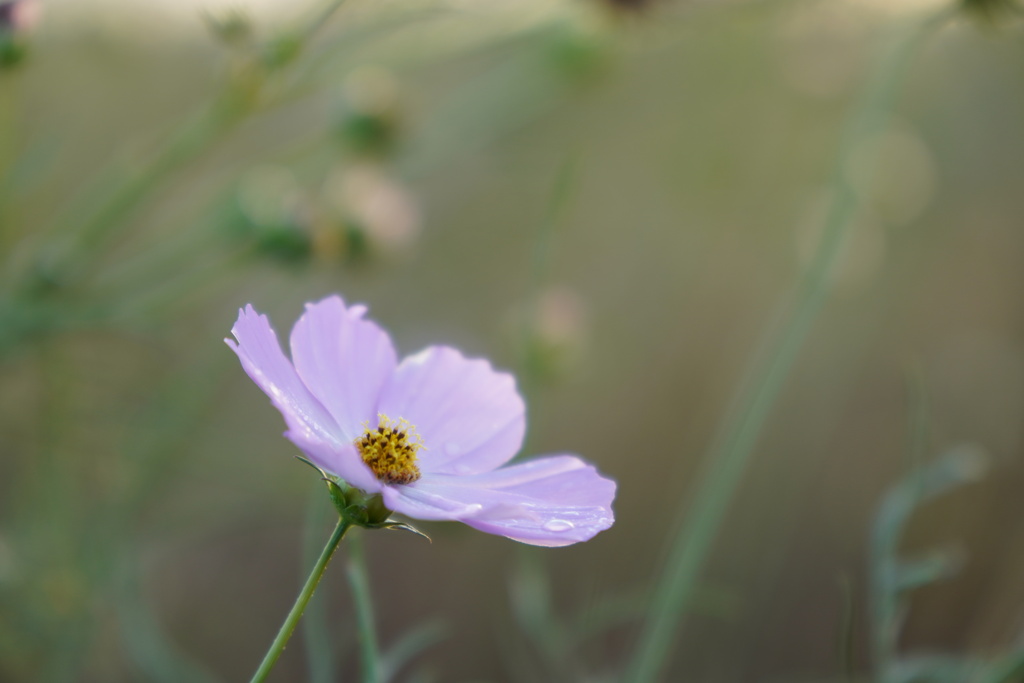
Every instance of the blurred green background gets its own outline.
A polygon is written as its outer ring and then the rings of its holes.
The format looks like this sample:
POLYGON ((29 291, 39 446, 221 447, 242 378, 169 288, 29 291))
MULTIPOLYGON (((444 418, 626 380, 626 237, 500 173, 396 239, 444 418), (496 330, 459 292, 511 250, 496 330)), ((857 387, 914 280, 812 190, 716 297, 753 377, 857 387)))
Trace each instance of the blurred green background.
MULTIPOLYGON (((761 340, 808 263, 827 206, 843 122, 859 96, 886 30, 927 10, 923 3, 820 1, 646 3, 350 0, 314 31, 304 29, 324 6, 308 1, 243 13, 150 4, 51 0, 31 29, 8 29, 23 57, 0 74, 0 681, 234 681, 252 674, 332 525, 321 482, 295 460, 280 417, 224 344, 239 307, 252 302, 284 336, 306 302, 335 292, 368 306, 405 354, 441 342, 516 371, 529 404, 528 455, 577 451, 619 482, 615 526, 585 545, 537 551, 454 524, 422 524, 433 544, 393 531, 365 534, 380 638, 386 648, 416 630, 423 646, 396 681, 617 681, 636 640, 644 603, 697 482, 698 468, 761 340)), ((705 571, 692 614, 677 636, 664 681, 840 681, 849 660, 858 676, 869 673, 868 537, 884 493, 916 466, 911 441, 929 458, 960 443, 987 453, 989 476, 920 508, 910 524, 905 551, 957 546, 965 562, 956 577, 915 592, 901 643, 907 650, 994 654, 1021 644, 1024 633, 1024 47, 1019 24, 963 13, 938 30, 915 56, 887 127, 860 141, 844 165, 860 203, 831 294, 768 421, 705 571)), ((357 663, 352 606, 339 556, 329 570, 308 620, 323 624, 311 647, 301 627, 271 680, 355 680, 357 663)))

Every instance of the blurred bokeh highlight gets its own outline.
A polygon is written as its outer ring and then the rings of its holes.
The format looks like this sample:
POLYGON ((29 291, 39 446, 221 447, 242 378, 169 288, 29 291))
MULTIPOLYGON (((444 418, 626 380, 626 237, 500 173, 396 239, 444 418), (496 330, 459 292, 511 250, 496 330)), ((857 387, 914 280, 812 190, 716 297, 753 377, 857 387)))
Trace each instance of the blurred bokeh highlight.
MULTIPOLYGON (((755 357, 812 261, 830 201, 844 126, 891 31, 944 7, 938 2, 774 1, 348 0, 328 16, 331 2, 173 3, 25 0, 0 10, 0 681, 236 681, 252 674, 332 526, 330 503, 316 475, 295 460, 281 419, 224 344, 239 307, 251 302, 286 333, 304 303, 335 292, 367 305, 405 354, 441 342, 516 372, 530 410, 526 455, 578 452, 619 482, 615 526, 586 544, 540 551, 454 524, 422 524, 433 543, 395 532, 364 533, 380 639, 398 681, 624 681, 650 594, 700 480, 701 464, 755 357)), ((914 499, 897 551, 909 557, 952 548, 958 564, 935 564, 947 577, 908 594, 900 650, 992 659, 1024 648, 1024 136, 1024 33, 1011 3, 964 1, 915 53, 884 127, 864 137, 841 163, 858 203, 830 294, 761 432, 662 675, 665 681, 875 681, 872 536, 888 492, 937 466, 956 484, 939 497, 914 499)), ((341 547, 306 618, 271 680, 356 680, 359 657, 341 547)))

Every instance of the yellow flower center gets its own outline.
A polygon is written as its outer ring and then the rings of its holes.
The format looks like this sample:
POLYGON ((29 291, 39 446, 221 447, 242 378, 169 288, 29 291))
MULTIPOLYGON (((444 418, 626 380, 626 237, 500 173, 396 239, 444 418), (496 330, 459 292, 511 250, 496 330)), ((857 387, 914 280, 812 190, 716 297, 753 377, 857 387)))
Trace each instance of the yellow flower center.
POLYGON ((366 431, 354 442, 363 460, 370 468, 378 479, 389 484, 409 484, 419 479, 421 475, 416 463, 416 453, 424 447, 420 435, 416 433, 414 426, 404 419, 392 420, 383 414, 378 414, 378 427, 372 429, 365 422, 366 431))

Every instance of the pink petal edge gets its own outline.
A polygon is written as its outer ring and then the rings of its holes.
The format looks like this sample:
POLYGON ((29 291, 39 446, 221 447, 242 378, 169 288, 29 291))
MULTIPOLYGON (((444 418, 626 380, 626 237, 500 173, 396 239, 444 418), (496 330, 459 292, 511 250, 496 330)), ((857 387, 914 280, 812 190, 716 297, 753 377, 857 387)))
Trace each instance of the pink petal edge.
POLYGON ((308 440, 339 445, 343 442, 344 437, 335 421, 321 403, 311 394, 281 350, 277 337, 266 316, 258 313, 250 304, 240 310, 238 318, 231 331, 238 343, 226 338, 225 343, 237 354, 247 374, 268 396, 273 404, 282 414, 290 429, 308 440))
POLYGON ((331 415, 308 389, 281 350, 277 337, 266 316, 258 313, 250 304, 239 311, 239 318, 231 331, 238 343, 226 338, 226 343, 238 356, 246 372, 271 400, 272 404, 279 410, 289 428, 285 435, 319 467, 344 479, 354 485, 371 492, 380 491, 381 484, 359 457, 353 445, 345 437, 331 415))
POLYGON ((600 475, 594 467, 570 454, 537 459, 479 475, 425 475, 417 482, 404 486, 383 488, 384 504, 397 512, 419 519, 460 521, 481 531, 504 536, 527 544, 554 547, 588 540, 614 523, 614 515, 611 506, 616 490, 615 482, 600 475))

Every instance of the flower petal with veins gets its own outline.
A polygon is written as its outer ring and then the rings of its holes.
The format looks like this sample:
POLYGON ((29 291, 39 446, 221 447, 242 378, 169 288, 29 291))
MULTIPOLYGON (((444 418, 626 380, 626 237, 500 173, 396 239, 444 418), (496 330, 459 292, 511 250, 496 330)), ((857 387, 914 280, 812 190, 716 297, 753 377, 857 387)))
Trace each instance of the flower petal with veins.
POLYGON ((365 318, 365 306, 347 306, 338 295, 309 304, 291 332, 291 361, 284 354, 268 319, 247 305, 232 330, 237 341, 225 340, 239 357, 246 372, 269 397, 289 427, 286 435, 319 468, 370 494, 380 493, 387 508, 416 519, 460 521, 476 529, 533 545, 562 546, 588 540, 614 523, 612 507, 617 485, 575 455, 548 456, 504 467, 521 447, 525 431, 525 407, 511 375, 495 370, 487 360, 469 359, 450 347, 432 346, 399 362, 387 332, 365 318))

